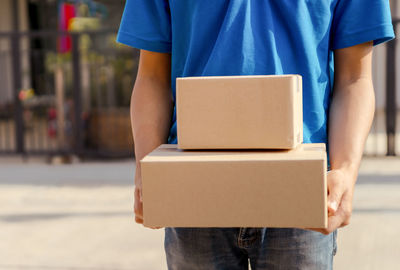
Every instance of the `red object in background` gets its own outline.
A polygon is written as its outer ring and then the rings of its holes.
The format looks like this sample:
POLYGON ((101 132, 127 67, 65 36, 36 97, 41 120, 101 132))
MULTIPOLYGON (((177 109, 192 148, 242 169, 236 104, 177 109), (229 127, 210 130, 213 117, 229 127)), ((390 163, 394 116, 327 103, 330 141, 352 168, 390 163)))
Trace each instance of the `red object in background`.
POLYGON ((56 109, 54 108, 49 108, 48 111, 48 136, 51 138, 55 138, 57 134, 57 121, 56 117, 57 117, 56 109))
MULTIPOLYGON (((70 24, 70 20, 76 16, 75 6, 73 4, 63 3, 60 5, 59 12, 59 30, 64 31, 68 31, 69 29, 70 24)), ((71 50, 72 43, 71 42, 71 37, 69 36, 61 36, 58 41, 59 52, 63 53, 68 52, 71 50)))

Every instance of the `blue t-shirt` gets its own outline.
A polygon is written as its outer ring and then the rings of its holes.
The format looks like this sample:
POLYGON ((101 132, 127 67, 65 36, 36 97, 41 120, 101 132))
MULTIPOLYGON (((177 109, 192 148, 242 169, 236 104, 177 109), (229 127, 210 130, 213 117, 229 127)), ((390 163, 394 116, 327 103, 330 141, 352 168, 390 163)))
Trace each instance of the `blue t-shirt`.
MULTIPOLYGON (((127 0, 117 39, 120 43, 146 50, 172 54, 171 84, 174 100, 176 77, 199 76, 248 75, 299 74, 303 76, 303 97, 304 143, 327 142, 327 122, 331 91, 333 84, 333 50, 352 46, 373 40, 374 45, 390 40, 394 37, 388 0, 211 0, 127 0)), ((177 143, 176 115, 174 111, 169 139, 169 143, 177 143)))

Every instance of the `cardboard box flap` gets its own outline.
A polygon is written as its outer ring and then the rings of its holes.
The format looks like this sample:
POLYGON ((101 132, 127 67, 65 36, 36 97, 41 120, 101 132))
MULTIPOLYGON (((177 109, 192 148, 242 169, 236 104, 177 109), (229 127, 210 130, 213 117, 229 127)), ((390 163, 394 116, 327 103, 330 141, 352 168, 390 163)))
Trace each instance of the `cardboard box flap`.
POLYGON ((189 150, 191 151, 177 149, 177 145, 173 144, 165 144, 156 149, 140 161, 143 162, 190 162, 213 161, 242 161, 246 160, 250 161, 265 160, 315 160, 326 159, 325 144, 320 143, 318 144, 303 144, 292 150, 215 150, 211 151, 197 150, 189 150))
POLYGON ((302 144, 298 146, 300 149, 300 146, 303 151, 326 151, 326 145, 323 143, 310 143, 306 144, 302 144))
MULTIPOLYGON (((220 80, 222 79, 226 80, 237 79, 243 79, 250 78, 248 79, 255 78, 277 78, 275 79, 294 77, 301 77, 300 75, 296 74, 286 74, 282 75, 250 75, 230 76, 201 76, 201 79, 216 79, 220 80)), ((177 80, 199 80, 199 77, 197 76, 195 77, 178 77, 177 80)))

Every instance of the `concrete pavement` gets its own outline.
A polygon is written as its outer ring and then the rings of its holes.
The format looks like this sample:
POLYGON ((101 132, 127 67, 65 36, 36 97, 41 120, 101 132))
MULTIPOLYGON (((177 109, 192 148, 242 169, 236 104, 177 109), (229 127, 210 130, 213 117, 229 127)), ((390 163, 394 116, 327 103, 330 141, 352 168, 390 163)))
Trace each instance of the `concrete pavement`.
MULTIPOLYGON (((25 163, 15 162, 5 162, 1 161, 0 169, 0 269, 60 269, 87 270, 91 269, 108 270, 122 270, 129 269, 148 270, 166 269, 165 258, 163 251, 163 230, 151 230, 135 224, 132 215, 132 187, 134 171, 133 161, 128 161, 105 163, 81 163, 69 165, 48 165, 38 161, 25 163)), ((398 269, 400 226, 400 159, 370 159, 364 159, 356 189, 354 201, 354 212, 351 225, 340 230, 338 237, 338 251, 335 261, 335 269, 398 269)))

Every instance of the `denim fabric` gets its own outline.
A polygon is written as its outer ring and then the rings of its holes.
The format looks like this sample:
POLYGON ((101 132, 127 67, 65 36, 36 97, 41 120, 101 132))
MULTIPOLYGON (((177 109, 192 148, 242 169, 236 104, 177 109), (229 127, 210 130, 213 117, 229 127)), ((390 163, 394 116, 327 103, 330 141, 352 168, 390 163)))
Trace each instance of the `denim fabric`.
POLYGON ((285 270, 305 269, 310 270, 314 269, 318 270, 333 269, 333 257, 336 252, 336 231, 327 236, 316 232, 301 229, 283 228, 165 228, 165 246, 168 268, 170 270, 241 270, 248 269, 250 263, 252 270, 278 269, 285 270))

